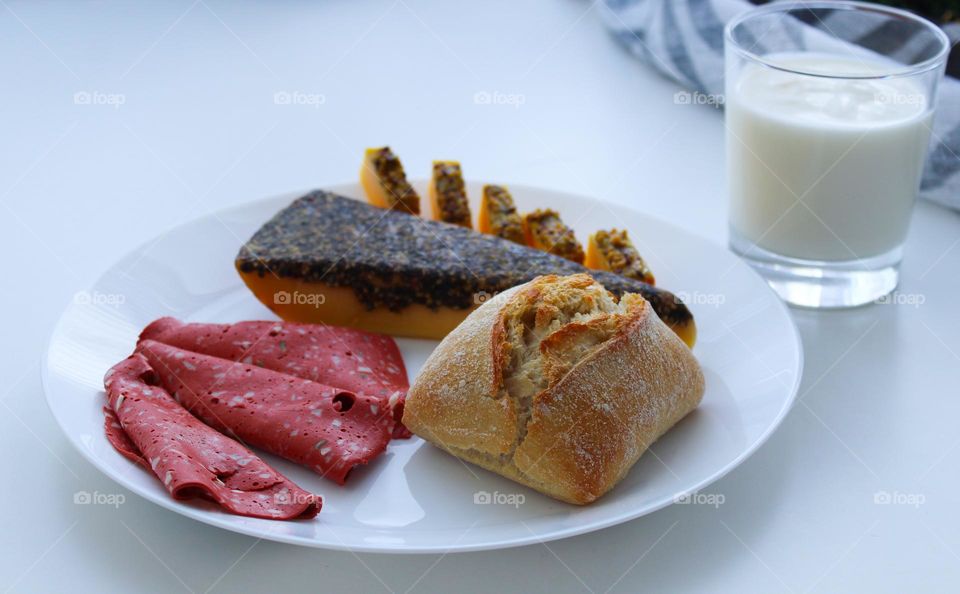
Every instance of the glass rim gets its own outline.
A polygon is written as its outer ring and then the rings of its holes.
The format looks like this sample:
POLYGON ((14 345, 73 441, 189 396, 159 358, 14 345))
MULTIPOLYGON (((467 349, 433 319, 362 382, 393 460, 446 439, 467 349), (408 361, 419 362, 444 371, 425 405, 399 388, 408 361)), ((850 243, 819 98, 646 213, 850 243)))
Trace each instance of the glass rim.
MULTIPOLYGON (((918 75, 940 67, 945 64, 950 51, 950 41, 946 34, 939 26, 927 19, 902 9, 860 1, 820 1, 774 2, 745 11, 728 22, 724 29, 725 46, 735 51, 742 56, 763 66, 789 73, 822 78, 839 79, 885 79, 918 75), (733 29, 755 17, 775 13, 785 13, 796 10, 820 8, 826 9, 858 11, 882 14, 890 17, 913 22, 930 32, 939 41, 940 49, 935 55, 916 64, 908 65, 880 74, 858 74, 828 73, 788 67, 773 62, 744 47, 733 38, 733 29)), ((827 29, 827 34, 839 39, 827 29)))

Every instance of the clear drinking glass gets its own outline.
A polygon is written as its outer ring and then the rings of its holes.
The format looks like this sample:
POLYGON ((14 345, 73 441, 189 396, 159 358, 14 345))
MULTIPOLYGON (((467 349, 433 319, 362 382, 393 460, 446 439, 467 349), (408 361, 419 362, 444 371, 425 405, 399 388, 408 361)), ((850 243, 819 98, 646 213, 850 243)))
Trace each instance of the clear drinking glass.
POLYGON ((933 24, 906 11, 860 2, 825 1, 769 4, 749 11, 730 22, 725 30, 726 141, 731 249, 755 267, 786 302, 805 307, 850 307, 874 301, 896 288, 903 246, 928 149, 937 91, 949 50, 948 37, 933 24))

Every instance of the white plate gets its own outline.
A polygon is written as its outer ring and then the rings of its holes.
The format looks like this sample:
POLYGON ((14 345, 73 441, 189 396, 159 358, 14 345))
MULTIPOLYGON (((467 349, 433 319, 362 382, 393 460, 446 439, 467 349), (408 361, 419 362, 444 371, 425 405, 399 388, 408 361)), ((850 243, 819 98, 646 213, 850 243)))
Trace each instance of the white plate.
MULTIPOLYGON (((492 549, 545 541, 600 529, 655 511, 713 482, 738 465, 768 438, 792 405, 800 379, 802 352, 799 337, 786 308, 751 269, 722 247, 630 209, 556 191, 516 186, 510 187, 521 210, 550 206, 562 212, 581 238, 597 228, 626 227, 657 275, 658 284, 683 296, 695 315, 699 336, 694 352, 705 370, 706 392, 702 405, 654 445, 615 489, 590 506, 578 507, 558 502, 482 469, 465 464, 417 439, 392 442, 385 456, 351 474, 349 484, 341 488, 300 467, 266 454, 264 458, 302 487, 324 495, 324 506, 316 520, 283 522, 232 516, 203 501, 174 502, 155 477, 119 455, 104 437, 102 377, 105 371, 132 351, 139 331, 154 318, 169 315, 188 321, 224 322, 275 317, 246 290, 232 267, 238 248, 269 218, 301 193, 284 195, 240 206, 181 226, 124 256, 87 292, 80 293, 64 313, 52 335, 42 372, 48 403, 66 436, 88 460, 124 487, 168 509, 212 525, 263 538, 308 546, 376 552, 438 552, 492 549), (491 504, 474 503, 481 493, 490 493, 491 504)), ((412 381, 436 342, 402 338, 399 343, 412 381)), ((362 195, 356 183, 330 189, 354 197, 362 195)), ((469 185, 470 196, 480 196, 479 185, 469 185)))

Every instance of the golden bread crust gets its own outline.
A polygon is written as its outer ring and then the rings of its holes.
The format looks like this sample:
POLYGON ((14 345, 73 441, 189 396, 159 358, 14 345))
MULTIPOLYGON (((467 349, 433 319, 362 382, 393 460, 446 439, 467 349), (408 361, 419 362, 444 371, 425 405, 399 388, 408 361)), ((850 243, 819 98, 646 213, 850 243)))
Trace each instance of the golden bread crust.
POLYGON ((450 453, 564 501, 579 504, 591 503, 620 481, 649 445, 698 405, 704 390, 703 373, 687 346, 660 320, 641 296, 628 294, 618 303, 586 274, 564 277, 544 276, 504 292, 472 313, 465 322, 445 338, 428 360, 406 398, 403 423, 415 433, 450 453))

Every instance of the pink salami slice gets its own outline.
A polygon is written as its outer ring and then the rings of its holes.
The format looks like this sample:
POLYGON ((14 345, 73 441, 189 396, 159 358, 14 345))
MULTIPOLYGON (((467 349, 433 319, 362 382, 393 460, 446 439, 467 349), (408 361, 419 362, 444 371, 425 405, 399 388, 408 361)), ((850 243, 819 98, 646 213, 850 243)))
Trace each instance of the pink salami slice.
POLYGON ((301 489, 269 466, 244 446, 206 426, 190 414, 157 383, 158 375, 143 356, 134 354, 109 370, 104 379, 108 402, 106 424, 107 439, 121 454, 151 470, 175 499, 188 499, 197 496, 212 500, 231 513, 245 516, 274 519, 313 518, 319 511, 322 503, 320 497, 301 489))
POLYGON ((140 452, 136 444, 132 441, 123 428, 115 412, 110 408, 105 406, 103 409, 105 416, 105 431, 107 439, 120 454, 132 461, 140 465, 149 471, 153 471, 148 462, 140 452))
POLYGON ((286 322, 248 321, 231 324, 185 324, 172 317, 157 319, 142 331, 141 340, 150 339, 187 350, 265 368, 339 388, 364 396, 376 397, 381 400, 381 406, 392 411, 396 426, 392 437, 403 438, 410 437, 410 433, 401 423, 403 401, 409 388, 409 381, 399 349, 392 338, 348 328, 286 322))
POLYGON ((351 392, 264 368, 197 353, 151 340, 142 340, 137 349, 158 372, 160 383, 190 412, 210 426, 241 441, 306 466, 340 484, 344 483, 348 473, 357 465, 365 464, 383 452, 389 441, 393 420, 389 411, 384 411, 378 398, 357 395, 351 392))

